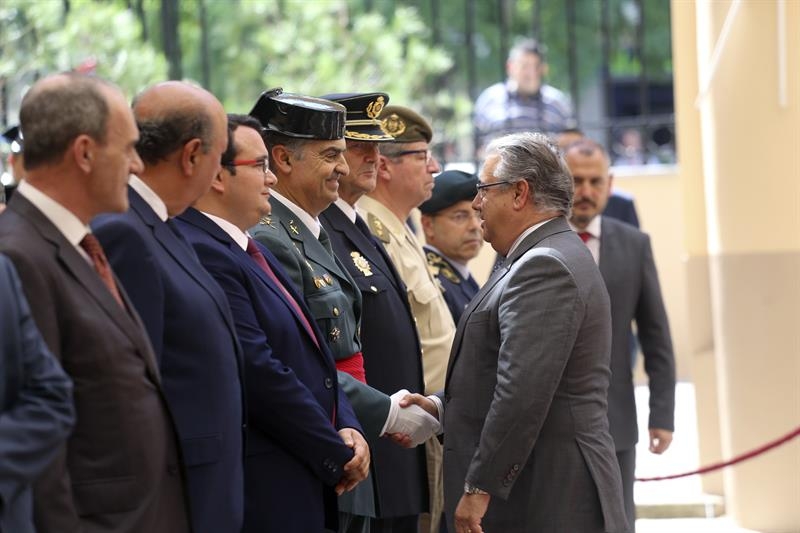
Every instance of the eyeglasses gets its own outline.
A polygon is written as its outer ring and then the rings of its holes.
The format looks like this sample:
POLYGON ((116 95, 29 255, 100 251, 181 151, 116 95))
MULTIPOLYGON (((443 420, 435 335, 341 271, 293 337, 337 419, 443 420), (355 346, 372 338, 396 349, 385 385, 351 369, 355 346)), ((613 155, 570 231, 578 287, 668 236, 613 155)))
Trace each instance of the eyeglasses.
POLYGON ((234 160, 229 163, 223 163, 222 166, 232 167, 241 166, 250 166, 260 168, 265 175, 269 172, 269 162, 267 158, 260 158, 262 159, 238 160, 234 160))
POLYGON ((496 186, 514 183, 513 181, 509 180, 503 180, 499 181, 490 183, 480 183, 476 185, 476 193, 480 195, 483 198, 486 194, 486 189, 496 186))
POLYGON ((421 154, 425 154, 425 159, 426 165, 431 163, 433 156, 431 149, 417 149, 415 150, 408 150, 396 152, 388 154, 383 154, 387 157, 393 158, 396 157, 401 157, 407 155, 421 154))

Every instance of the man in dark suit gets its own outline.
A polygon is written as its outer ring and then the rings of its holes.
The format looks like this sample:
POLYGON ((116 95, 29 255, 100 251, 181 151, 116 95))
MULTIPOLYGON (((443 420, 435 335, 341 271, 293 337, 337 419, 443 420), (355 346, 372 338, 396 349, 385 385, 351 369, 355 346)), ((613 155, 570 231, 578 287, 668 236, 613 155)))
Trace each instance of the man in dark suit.
MULTIPOLYGON (((254 238, 263 244, 275 255, 303 295, 314 318, 326 338, 339 370, 339 381, 352 405, 366 436, 371 439, 396 431, 395 426, 407 418, 408 413, 398 407, 400 395, 391 397, 367 384, 360 337, 358 333, 362 310, 361 294, 352 277, 334 254, 326 230, 320 225, 318 216, 338 198, 339 178, 350 171, 344 156, 345 107, 326 100, 270 90, 261 96, 250 114, 259 120, 265 128, 264 134, 270 157, 270 167, 279 179, 270 199, 271 214, 250 230, 254 238)), ((371 478, 340 499, 340 531, 369 531, 369 517, 376 516, 371 478)))
POLYGON ((245 466, 245 513, 244 532, 280 531, 302 533, 336 528, 337 513, 334 486, 341 492, 367 476, 369 459, 349 448, 367 447, 349 403, 336 382, 336 368, 332 357, 307 308, 272 254, 247 235, 246 230, 270 212, 269 189, 277 181, 268 168, 268 154, 260 135, 261 125, 255 118, 239 115, 228 115, 233 134, 222 159, 222 170, 213 180, 210 190, 176 220, 182 232, 196 250, 201 262, 220 284, 228 298, 244 354, 248 412, 248 450, 245 466))
POLYGON ((611 321, 607 291, 589 252, 565 220, 572 204, 572 179, 556 147, 540 134, 521 133, 497 139, 490 144, 473 206, 481 215, 485 238, 505 260, 471 302, 460 322, 447 371, 447 382, 438 406, 444 410, 444 458, 445 504, 451 531, 457 533, 495 531, 507 533, 538 532, 629 532, 623 508, 620 477, 608 424, 606 396, 610 378, 611 321))
POLYGON ((7 258, 0 254, 0 531, 19 533, 34 533, 32 492, 31 486, 53 459, 74 425, 74 410, 72 400, 72 383, 46 346, 34 322, 15 270, 7 258))
POLYGON ((220 169, 220 158, 227 145, 227 118, 221 105, 209 92, 182 82, 165 82, 145 90, 134 102, 134 114, 142 134, 136 147, 145 164, 141 177, 131 176, 128 192, 130 207, 127 213, 97 217, 92 227, 108 253, 109 260, 142 317, 159 360, 165 392, 179 432, 195 533, 237 532, 242 528, 244 503, 243 454, 244 409, 241 376, 241 353, 225 293, 199 262, 192 248, 179 233, 169 217, 178 215, 205 192, 220 169))
POLYGON ((25 156, 27 175, 0 220, 0 251, 10 257, 18 272, 35 321, 49 347, 73 381, 77 423, 74 432, 34 487, 35 522, 38 533, 91 532, 172 533, 189 531, 174 425, 161 390, 160 374, 144 328, 124 289, 116 282, 96 238, 88 232, 88 221, 100 212, 123 212, 128 206, 126 187, 129 174, 142 171, 142 163, 134 148, 139 135, 131 112, 120 90, 101 80, 72 73, 48 77, 36 83, 23 98, 20 117, 26 135, 25 156))
POLYGON ((464 310, 480 288, 469 270, 468 262, 476 257, 480 251, 483 241, 480 220, 471 205, 477 190, 478 179, 475 175, 456 170, 447 170, 438 175, 435 180, 431 198, 422 203, 419 207, 422 214, 421 221, 426 241, 424 248, 429 266, 436 276, 442 288, 444 297, 454 321, 457 325, 464 310))
MULTIPOLYGON (((319 216, 329 236, 335 253, 352 277, 362 296, 361 342, 367 381, 371 386, 388 394, 404 389, 413 392, 423 392, 424 384, 419 340, 404 285, 381 243, 372 236, 363 218, 357 213, 356 202, 366 193, 374 189, 377 177, 378 143, 392 141, 393 137, 382 131, 377 117, 390 98, 385 93, 330 94, 324 97, 347 107, 345 127, 346 150, 344 156, 350 171, 339 179, 339 198, 319 216)), ((406 450, 384 439, 370 439, 373 461, 378 478, 386 481, 377 485, 377 517, 370 520, 370 533, 417 533, 418 516, 429 507, 424 446, 406 450)))
POLYGON ((628 340, 632 333, 631 323, 635 321, 638 340, 642 348, 645 370, 649 378, 650 404, 649 428, 651 453, 662 454, 670 445, 674 426, 675 364, 667 316, 663 302, 649 237, 632 226, 602 215, 612 184, 607 153, 597 142, 585 139, 571 145, 565 153, 565 159, 574 178, 575 192, 571 223, 584 241, 598 264, 609 294, 611 304, 612 332, 611 362, 612 380, 609 389, 609 422, 622 475, 626 511, 631 525, 635 517, 633 494, 635 463, 635 446, 638 440, 637 418, 628 340))

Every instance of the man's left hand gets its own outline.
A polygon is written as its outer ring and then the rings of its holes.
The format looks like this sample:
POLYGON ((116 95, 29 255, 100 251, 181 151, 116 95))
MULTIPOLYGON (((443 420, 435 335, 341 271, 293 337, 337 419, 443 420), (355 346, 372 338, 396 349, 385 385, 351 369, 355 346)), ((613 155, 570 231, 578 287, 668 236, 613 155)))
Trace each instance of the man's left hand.
POLYGON ((463 494, 457 506, 455 513, 455 525, 456 533, 484 533, 481 525, 481 521, 487 510, 491 496, 488 494, 463 494))
POLYGON ((353 449, 354 455, 352 459, 344 465, 344 474, 336 489, 337 496, 351 490, 360 482, 366 478, 369 472, 370 458, 370 453, 368 445, 361 433, 351 428, 344 428, 338 431, 342 439, 346 445, 353 449))
POLYGON ((672 441, 673 436, 673 432, 669 430, 657 428, 650 428, 649 430, 650 442, 649 451, 655 454, 661 454, 668 449, 672 441))

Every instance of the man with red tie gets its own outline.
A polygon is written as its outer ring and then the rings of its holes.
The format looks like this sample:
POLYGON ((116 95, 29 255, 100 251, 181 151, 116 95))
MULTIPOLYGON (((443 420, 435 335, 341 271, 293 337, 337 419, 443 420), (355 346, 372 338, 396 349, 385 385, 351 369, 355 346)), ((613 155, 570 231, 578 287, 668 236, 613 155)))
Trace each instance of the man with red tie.
POLYGON ((675 364, 668 322, 648 235, 632 226, 601 214, 609 198, 613 178, 609 170, 609 158, 602 146, 590 139, 584 138, 566 147, 564 157, 574 180, 574 200, 570 224, 586 244, 599 267, 610 297, 612 324, 611 366, 612 376, 608 391, 608 419, 622 476, 623 493, 626 513, 630 525, 634 526, 635 510, 633 495, 635 460, 635 446, 638 439, 637 418, 629 346, 632 321, 636 322, 636 333, 644 358, 644 365, 649 381, 649 420, 650 452, 662 454, 670 446, 674 425, 675 364))
POLYGON ((92 217, 102 212, 122 212, 128 208, 126 189, 129 174, 142 172, 142 162, 134 148, 139 135, 131 111, 119 89, 97 78, 73 73, 50 76, 39 81, 26 93, 19 113, 26 140, 24 154, 27 175, 0 218, 0 251, 10 258, 17 270, 34 319, 46 343, 73 381, 77 426, 34 486, 33 512, 38 533, 86 532, 185 533, 189 531, 175 428, 162 391, 161 378, 156 360, 142 323, 130 299, 109 268, 104 253, 87 226, 92 217))
POLYGON ((245 465, 245 533, 270 531, 301 532, 336 529, 337 511, 335 493, 350 489, 368 474, 369 451, 350 405, 338 384, 334 360, 306 305, 275 257, 247 234, 247 230, 270 212, 270 188, 277 180, 269 170, 269 155, 260 134, 261 124, 249 116, 228 115, 232 136, 222 158, 222 171, 213 179, 210 190, 177 219, 180 229, 193 246, 202 263, 226 292, 244 354, 248 413, 248 454, 245 465))

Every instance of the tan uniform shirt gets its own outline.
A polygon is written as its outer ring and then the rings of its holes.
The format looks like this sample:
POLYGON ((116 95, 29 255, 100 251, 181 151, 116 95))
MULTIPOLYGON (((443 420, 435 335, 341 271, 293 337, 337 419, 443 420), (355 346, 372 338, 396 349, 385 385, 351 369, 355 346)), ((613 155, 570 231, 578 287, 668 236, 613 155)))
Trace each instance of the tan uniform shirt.
POLYGON ((374 199, 365 196, 360 199, 358 205, 363 214, 372 233, 381 240, 407 288, 410 305, 415 318, 423 354, 423 366, 426 395, 443 390, 449 356, 455 333, 455 325, 439 286, 429 269, 422 247, 405 223, 397 218, 390 210, 374 199))

